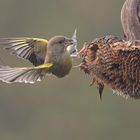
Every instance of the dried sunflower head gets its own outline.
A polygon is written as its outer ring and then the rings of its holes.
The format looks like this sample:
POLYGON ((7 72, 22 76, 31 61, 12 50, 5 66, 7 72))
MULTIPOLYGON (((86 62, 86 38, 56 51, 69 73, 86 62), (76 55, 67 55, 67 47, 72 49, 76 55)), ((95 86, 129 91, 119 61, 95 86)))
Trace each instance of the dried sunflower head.
POLYGON ((105 85, 109 86, 114 92, 125 97, 131 97, 136 99, 140 98, 140 46, 140 41, 125 41, 113 36, 107 36, 96 39, 87 45, 86 43, 79 53, 80 54, 82 58, 82 62, 80 66, 80 69, 91 76, 93 80, 92 83, 96 83, 99 89, 100 96, 102 96, 103 89, 105 85))

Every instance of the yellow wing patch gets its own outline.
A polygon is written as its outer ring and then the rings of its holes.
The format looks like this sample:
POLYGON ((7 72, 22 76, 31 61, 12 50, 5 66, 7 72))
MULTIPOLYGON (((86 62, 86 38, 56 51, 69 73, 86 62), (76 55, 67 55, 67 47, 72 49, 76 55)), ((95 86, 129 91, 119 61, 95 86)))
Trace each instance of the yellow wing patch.
POLYGON ((15 67, 16 69, 23 70, 31 70, 44 69, 48 69, 54 65, 51 63, 45 63, 47 64, 43 64, 35 67, 15 67))
POLYGON ((49 68, 53 66, 53 64, 51 63, 47 63, 45 64, 40 65, 38 66, 33 68, 38 69, 49 68))
POLYGON ((48 40, 44 39, 37 38, 33 38, 34 42, 35 41, 34 45, 38 47, 47 47, 48 43, 48 40))

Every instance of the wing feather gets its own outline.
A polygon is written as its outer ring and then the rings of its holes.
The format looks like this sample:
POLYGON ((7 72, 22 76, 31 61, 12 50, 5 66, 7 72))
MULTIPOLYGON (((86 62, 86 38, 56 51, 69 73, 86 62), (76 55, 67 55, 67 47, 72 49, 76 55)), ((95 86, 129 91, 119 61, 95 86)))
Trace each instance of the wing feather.
POLYGON ((10 53, 16 55, 19 57, 29 61, 34 65, 37 66, 43 64, 44 62, 45 57, 47 50, 48 41, 44 39, 34 38, 28 38, 24 37, 22 38, 0 38, 0 45, 4 45, 5 46, 4 48, 8 50, 9 50, 13 51, 10 53))

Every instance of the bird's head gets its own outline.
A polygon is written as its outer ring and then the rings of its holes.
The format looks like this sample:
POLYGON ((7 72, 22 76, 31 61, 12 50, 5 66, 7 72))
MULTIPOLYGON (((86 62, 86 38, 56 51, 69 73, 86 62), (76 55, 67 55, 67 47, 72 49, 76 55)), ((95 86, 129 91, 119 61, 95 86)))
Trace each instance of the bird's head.
POLYGON ((48 45, 48 50, 52 50, 52 49, 56 51, 57 52, 62 52, 66 51, 68 46, 71 45, 75 44, 74 43, 73 39, 65 37, 66 36, 57 36, 53 37, 49 40, 48 45))

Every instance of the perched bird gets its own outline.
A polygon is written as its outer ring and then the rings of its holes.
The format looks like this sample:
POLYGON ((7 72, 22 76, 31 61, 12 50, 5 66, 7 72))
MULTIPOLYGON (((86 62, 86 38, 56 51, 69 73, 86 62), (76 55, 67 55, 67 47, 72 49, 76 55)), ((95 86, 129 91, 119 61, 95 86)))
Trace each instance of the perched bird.
POLYGON ((114 92, 127 98, 127 97, 131 97, 136 99, 140 99, 140 40, 130 41, 126 41, 113 36, 106 36, 94 40, 94 41, 90 43, 85 45, 83 49, 79 52, 83 60, 80 66, 80 69, 89 74, 92 78, 92 85, 95 81, 99 89, 100 97, 102 96, 102 93, 105 85, 109 86, 114 92))
POLYGON ((64 36, 57 36, 53 37, 48 41, 44 39, 32 38, 0 38, 0 44, 5 45, 6 45, 5 49, 7 49, 12 50, 12 54, 16 54, 17 56, 30 61, 34 66, 32 67, 13 67, 15 68, 8 66, 0 65, 0 80, 7 83, 17 82, 32 83, 42 80, 42 78, 47 74, 45 73, 50 73, 60 78, 66 76, 70 71, 72 67, 72 59, 71 54, 75 53, 77 50, 74 51, 73 47, 76 48, 75 44, 77 43, 76 36, 76 30, 72 38, 68 38, 64 36), (66 49, 70 46, 71 49, 66 49), (70 51, 73 49, 73 52, 70 51))

